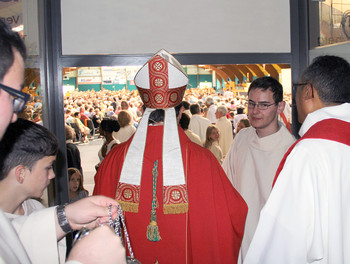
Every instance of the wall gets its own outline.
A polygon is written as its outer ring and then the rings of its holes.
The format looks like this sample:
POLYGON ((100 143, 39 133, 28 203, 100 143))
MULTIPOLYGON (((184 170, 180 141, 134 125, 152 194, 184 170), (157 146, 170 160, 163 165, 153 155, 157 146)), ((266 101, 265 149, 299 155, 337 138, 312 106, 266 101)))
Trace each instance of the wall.
POLYGON ((64 55, 103 54, 153 54, 163 47, 170 52, 183 53, 236 53, 249 52, 254 53, 265 52, 282 53, 291 51, 290 44, 290 19, 289 0, 252 0, 248 1, 216 0, 196 0, 192 1, 182 0, 175 1, 171 0, 130 0, 126 1, 104 0, 62 0, 62 47, 64 55))
MULTIPOLYGON (((77 85, 76 81, 76 77, 72 77, 65 80, 63 80, 63 85, 67 85, 71 86, 78 87, 79 91, 85 91, 94 89, 96 91, 100 91, 101 89, 101 84, 81 84, 77 85)), ((212 76, 208 74, 206 75, 199 75, 199 77, 196 75, 188 75, 189 79, 189 83, 188 88, 195 88, 199 86, 199 83, 197 82, 197 78, 199 78, 199 82, 212 82, 212 76)), ((120 90, 124 88, 126 84, 114 84, 108 85, 104 84, 103 87, 105 89, 114 91, 115 90, 120 90)), ((128 90, 131 91, 136 89, 136 86, 132 84, 128 81, 128 90)))
POLYGON ((345 59, 350 63, 350 41, 348 41, 348 42, 321 47, 319 47, 309 51, 309 62, 311 63, 313 59, 317 57, 317 56, 326 55, 332 55, 341 57, 345 59))

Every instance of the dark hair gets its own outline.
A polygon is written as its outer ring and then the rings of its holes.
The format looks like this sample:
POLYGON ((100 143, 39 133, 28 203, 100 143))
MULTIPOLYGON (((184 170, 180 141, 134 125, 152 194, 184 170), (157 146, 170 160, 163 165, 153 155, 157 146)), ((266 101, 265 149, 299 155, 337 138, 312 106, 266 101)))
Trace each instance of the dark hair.
POLYGON ((241 120, 237 123, 241 123, 240 122, 244 124, 245 127, 250 127, 250 123, 249 119, 244 118, 240 119, 241 120))
POLYGON ((237 114, 243 114, 244 110, 244 108, 240 107, 238 108, 237 109, 237 114))
POLYGON ((273 94, 273 98, 276 104, 277 103, 283 101, 283 88, 281 84, 275 79, 271 77, 267 76, 263 77, 258 78, 251 83, 249 88, 248 91, 248 97, 251 90, 260 89, 264 91, 269 90, 271 90, 273 94))
POLYGON ((342 58, 335 56, 331 56, 327 55, 325 56, 320 56, 314 59, 312 63, 305 70, 302 75, 302 83, 309 83, 316 89, 320 99, 324 104, 331 103, 341 103, 350 102, 350 65, 347 61, 342 58))
POLYGON ((183 101, 181 102, 182 106, 186 109, 184 110, 188 110, 190 107, 190 103, 186 101, 183 101))
POLYGON ((73 174, 77 173, 80 177, 80 182, 79 186, 77 190, 77 192, 84 191, 88 192, 84 187, 83 180, 83 176, 80 171, 76 168, 70 167, 72 168, 68 168, 68 180, 69 182, 73 174))
POLYGON ((159 122, 163 122, 164 120, 164 110, 162 109, 156 109, 156 110, 150 113, 149 120, 149 124, 157 123, 159 122))
POLYGON ((126 104, 129 108, 129 103, 127 101, 123 100, 123 102, 122 100, 120 105, 124 104, 125 105, 126 104))
POLYGON ((3 180, 14 167, 21 165, 28 167, 30 171, 37 161, 48 156, 55 156, 58 151, 58 143, 56 137, 46 128, 33 122, 19 118, 16 122, 9 124, 2 141, 0 143, 0 180, 3 180))
POLYGON ((190 117, 185 113, 182 113, 181 117, 179 121, 179 123, 181 127, 183 130, 187 130, 189 126, 190 121, 190 117))
POLYGON ((11 27, 7 23, 0 19, 0 59, 1 57, 0 64, 0 81, 2 81, 5 75, 14 62, 14 48, 18 51, 25 60, 26 56, 26 47, 24 42, 20 35, 16 32, 12 31, 11 27))
MULTIPOLYGON (((157 123, 160 122, 164 122, 164 110, 162 109, 157 109, 151 113, 149 117, 149 124, 157 123)), ((182 103, 181 103, 175 107, 176 117, 179 115, 180 110, 182 106, 182 103)))
POLYGON ((100 127, 102 130, 110 133, 119 131, 120 130, 120 126, 118 120, 113 118, 104 118, 100 124, 100 127))
POLYGON ((190 107, 190 111, 192 115, 197 114, 199 113, 200 109, 199 104, 191 104, 190 107))

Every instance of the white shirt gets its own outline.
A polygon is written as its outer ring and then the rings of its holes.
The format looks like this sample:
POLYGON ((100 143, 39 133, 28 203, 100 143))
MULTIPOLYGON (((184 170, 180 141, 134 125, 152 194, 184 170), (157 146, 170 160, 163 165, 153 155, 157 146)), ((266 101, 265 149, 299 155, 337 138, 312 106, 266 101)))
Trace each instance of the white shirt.
MULTIPOLYGON (((120 143, 117 139, 114 138, 111 142, 108 143, 106 147, 106 151, 105 155, 107 155, 111 149, 113 145, 117 144, 121 144, 120 143)), ((102 155, 102 149, 106 141, 105 138, 103 142, 103 143, 98 153, 98 156, 100 160, 99 164, 103 161, 104 157, 102 155)))
POLYGON ((222 151, 223 156, 225 157, 228 152, 231 145, 233 141, 233 137, 232 124, 224 115, 217 120, 216 126, 218 127, 220 134, 219 141, 219 145, 222 151))
POLYGON ((213 104, 211 105, 210 106, 208 110, 207 117, 210 121, 211 123, 215 124, 217 122, 215 114, 216 110, 216 106, 213 104))
POLYGON ((222 151, 217 141, 216 141, 212 142, 212 143, 208 149, 212 152, 215 157, 216 157, 220 164, 222 164, 223 160, 223 156, 222 151))
POLYGON ((184 131, 185 133, 191 141, 201 146, 203 146, 203 145, 198 135, 197 135, 190 130, 188 129, 184 131))
POLYGON ((187 109, 182 112, 186 114, 187 114, 190 119, 192 115, 189 109, 187 109))
POLYGON ((206 138, 206 135, 207 127, 212 124, 211 123, 209 120, 209 119, 203 117, 198 114, 195 114, 191 116, 189 127, 189 130, 196 134, 200 137, 202 143, 204 142, 206 138))
POLYGON ((126 141, 135 133, 136 129, 133 125, 127 125, 127 126, 120 128, 121 129, 117 132, 113 132, 112 134, 115 139, 119 140, 120 143, 122 143, 126 141))
MULTIPOLYGON (((297 144, 289 155, 266 204, 261 213, 259 223, 244 263, 350 263, 350 209, 349 205, 350 195, 350 180, 349 176, 350 168, 350 146, 338 142, 321 139, 304 139, 297 144)), ((320 121, 329 118, 336 118, 350 123, 350 104, 343 104, 339 106, 325 107, 312 113, 307 116, 299 132, 301 136, 305 134, 311 126, 320 121)))
POLYGON ((244 257, 248 249, 251 240, 254 234, 259 218, 260 211, 268 198, 272 188, 272 183, 279 164, 288 148, 295 142, 295 139, 283 125, 279 123, 280 129, 275 133, 265 137, 259 138, 254 127, 243 128, 236 136, 230 149, 223 163, 223 168, 232 184, 241 195, 248 205, 248 212, 246 222, 244 235, 241 248, 242 257, 244 257))

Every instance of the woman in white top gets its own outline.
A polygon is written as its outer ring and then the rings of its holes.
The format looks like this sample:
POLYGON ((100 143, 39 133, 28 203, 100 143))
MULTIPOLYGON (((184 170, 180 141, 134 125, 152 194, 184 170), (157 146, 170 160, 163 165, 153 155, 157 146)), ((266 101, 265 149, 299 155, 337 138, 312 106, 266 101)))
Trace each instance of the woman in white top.
POLYGON ((223 161, 223 156, 222 151, 219 145, 219 141, 220 135, 218 128, 214 125, 209 125, 211 126, 208 126, 206 134, 206 139, 204 143, 203 142, 203 146, 211 151, 218 160, 221 165, 223 161))
POLYGON ((114 118, 112 117, 108 117, 110 118, 104 118, 101 123, 99 127, 99 129, 100 135, 104 137, 104 141, 102 146, 98 153, 98 156, 100 160, 100 162, 95 166, 96 170, 97 170, 103 160, 112 148, 121 143, 120 142, 120 141, 114 137, 114 133, 119 131, 120 130, 120 126, 118 121, 114 118))
POLYGON ((126 110, 121 110, 118 114, 118 121, 120 126, 120 130, 117 132, 113 133, 113 136, 121 142, 121 143, 126 141, 135 133, 136 129, 133 125, 133 121, 130 113, 126 110))

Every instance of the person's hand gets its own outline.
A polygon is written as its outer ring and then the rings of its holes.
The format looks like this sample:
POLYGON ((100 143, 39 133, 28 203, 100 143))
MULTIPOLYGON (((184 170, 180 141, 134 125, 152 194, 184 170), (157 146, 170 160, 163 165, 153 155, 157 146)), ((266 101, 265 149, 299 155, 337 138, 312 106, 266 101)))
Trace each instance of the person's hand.
POLYGON ((70 225, 74 230, 78 230, 85 226, 90 229, 95 227, 102 223, 108 223, 109 218, 108 213, 108 208, 111 203, 112 205, 111 211, 112 213, 112 217, 114 220, 117 216, 117 210, 118 202, 113 199, 103 196, 91 196, 79 200, 66 206, 65 209, 66 216, 70 225))
POLYGON ((92 264, 96 263, 113 264, 117 263, 120 264, 126 264, 126 254, 125 249, 122 244, 120 237, 117 236, 109 226, 105 225, 95 229, 87 236, 78 241, 73 247, 68 257, 67 261, 78 261, 84 264, 92 264))

